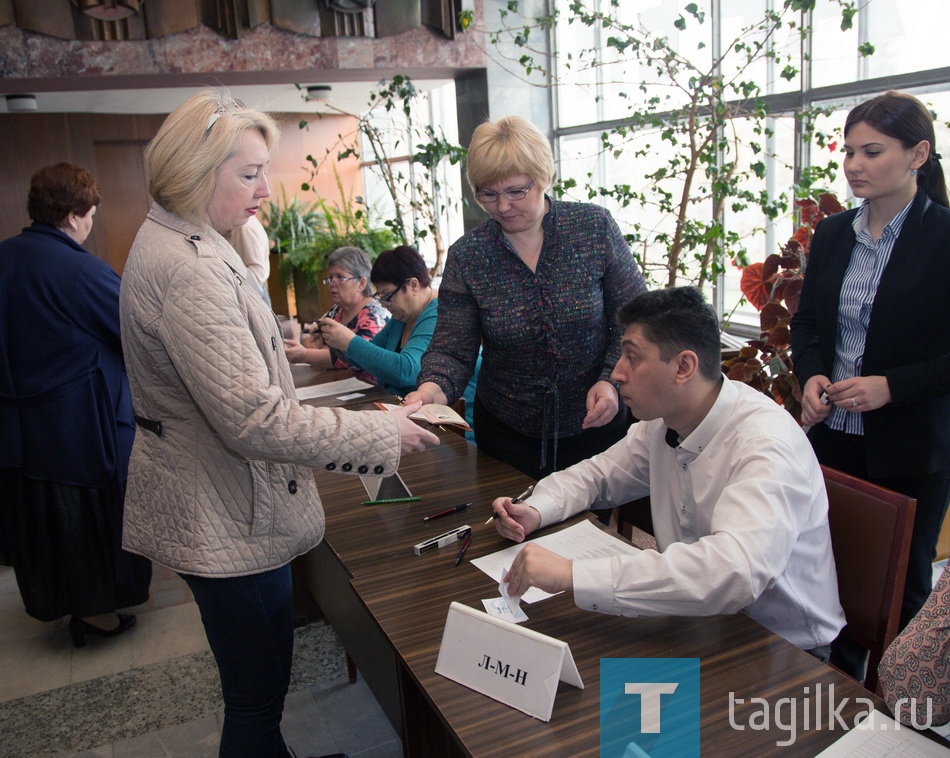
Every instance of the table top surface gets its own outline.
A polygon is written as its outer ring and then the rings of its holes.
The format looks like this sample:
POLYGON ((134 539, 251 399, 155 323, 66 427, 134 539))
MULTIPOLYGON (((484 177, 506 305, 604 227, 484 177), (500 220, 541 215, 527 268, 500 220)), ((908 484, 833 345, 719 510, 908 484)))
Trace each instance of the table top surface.
MULTIPOLYGON (((832 732, 825 702, 822 706, 821 729, 814 729, 817 711, 810 716, 811 729, 803 730, 805 707, 812 709, 819 684, 827 701, 830 686, 843 720, 851 727, 855 714, 866 712, 866 697, 882 708, 882 702, 856 683, 745 616, 623 618, 577 609, 569 592, 523 607, 530 619, 524 626, 568 642, 585 686, 583 690, 560 684, 551 721, 542 722, 434 673, 449 603, 456 601, 481 610, 481 599, 498 597, 497 584, 469 561, 512 545, 486 523, 494 497, 519 493, 531 480, 506 464, 486 456, 457 434, 440 432, 441 445, 403 458, 399 473, 418 502, 363 506, 366 493, 357 477, 315 471, 326 515, 326 545, 352 576, 352 585, 443 722, 472 756, 540 754, 581 756, 599 754, 600 658, 701 658, 701 740, 704 754, 715 744, 715 754, 813 756, 844 733, 839 725, 832 732), (775 742, 788 740, 792 734, 784 729, 756 730, 748 726, 750 717, 762 709, 749 703, 751 698, 763 698, 772 704, 789 697, 797 699, 797 729, 794 744, 780 749, 775 742), (451 546, 416 557, 412 545, 466 523, 473 527, 473 541, 462 564, 454 566, 456 547, 451 546), (474 503, 466 510, 424 523, 422 517, 464 502, 474 503), (734 720, 743 730, 730 726, 730 693, 746 702, 734 708, 734 720)), ((556 530, 577 522, 582 516, 544 531, 556 530)), ((326 381, 344 377, 335 371, 326 381)), ((348 407, 372 407, 366 401, 348 407)))

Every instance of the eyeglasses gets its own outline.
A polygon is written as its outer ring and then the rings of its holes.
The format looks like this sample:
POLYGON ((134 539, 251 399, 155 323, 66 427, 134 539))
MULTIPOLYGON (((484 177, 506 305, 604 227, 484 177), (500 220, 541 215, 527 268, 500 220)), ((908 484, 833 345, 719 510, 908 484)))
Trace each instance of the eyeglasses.
POLYGON ((475 193, 475 197, 483 204, 493 204, 497 202, 502 194, 508 201, 519 201, 524 199, 536 183, 532 180, 529 184, 522 188, 507 189, 500 193, 489 190, 480 190, 475 193))
POLYGON ((323 284, 328 285, 334 282, 341 283, 356 280, 360 277, 350 276, 345 276, 337 274, 333 274, 326 277, 322 280, 323 284))
POLYGON ((397 293, 404 289, 411 279, 412 278, 406 280, 401 284, 392 292, 387 295, 383 295, 378 292, 374 293, 374 298, 385 305, 389 305, 397 293))

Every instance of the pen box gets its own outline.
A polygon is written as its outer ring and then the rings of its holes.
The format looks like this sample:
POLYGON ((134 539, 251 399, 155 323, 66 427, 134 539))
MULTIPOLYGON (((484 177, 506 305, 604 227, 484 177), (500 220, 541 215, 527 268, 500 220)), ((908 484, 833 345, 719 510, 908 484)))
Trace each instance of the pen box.
POLYGON ((426 553, 454 543, 465 538, 471 530, 470 525, 464 525, 414 545, 413 549, 415 554, 420 556, 426 553))

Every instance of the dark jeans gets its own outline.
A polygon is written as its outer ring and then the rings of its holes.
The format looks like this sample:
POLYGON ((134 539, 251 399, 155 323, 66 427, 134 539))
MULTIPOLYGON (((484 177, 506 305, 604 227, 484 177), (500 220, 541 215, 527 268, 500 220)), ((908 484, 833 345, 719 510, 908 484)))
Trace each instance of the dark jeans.
POLYGON ((623 438, 630 424, 626 407, 621 405, 615 418, 604 426, 585 430, 579 434, 558 438, 556 461, 553 440, 548 441, 545 468, 541 467, 541 438, 525 436, 486 410, 476 393, 473 412, 473 423, 478 449, 492 457, 505 462, 533 479, 538 480, 555 471, 561 470, 603 451, 623 438))
POLYGON ((290 681, 294 636, 291 568, 289 564, 281 568, 250 576, 222 578, 207 578, 181 574, 193 593, 220 674, 225 711, 219 754, 221 758, 283 758, 290 755, 281 736, 280 725, 285 697, 290 681))

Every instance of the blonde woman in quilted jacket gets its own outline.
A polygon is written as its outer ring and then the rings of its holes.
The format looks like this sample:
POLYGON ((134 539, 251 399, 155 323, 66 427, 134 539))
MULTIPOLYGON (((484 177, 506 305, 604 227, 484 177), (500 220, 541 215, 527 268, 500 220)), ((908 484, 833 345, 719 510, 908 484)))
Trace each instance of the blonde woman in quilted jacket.
POLYGON ((260 201, 270 194, 265 171, 280 132, 270 117, 210 90, 195 95, 171 113, 145 152, 150 194, 155 201, 132 246, 120 288, 121 331, 138 430, 132 451, 126 501, 123 547, 179 572, 193 591, 220 674, 225 708, 219 755, 260 758, 290 755, 279 730, 283 703, 290 679, 293 641, 290 560, 314 547, 324 536, 324 516, 311 468, 348 473, 386 475, 396 471, 401 456, 439 441, 406 418, 418 405, 387 413, 303 407, 297 401, 278 322, 250 283, 246 267, 225 237, 256 214, 260 201))

